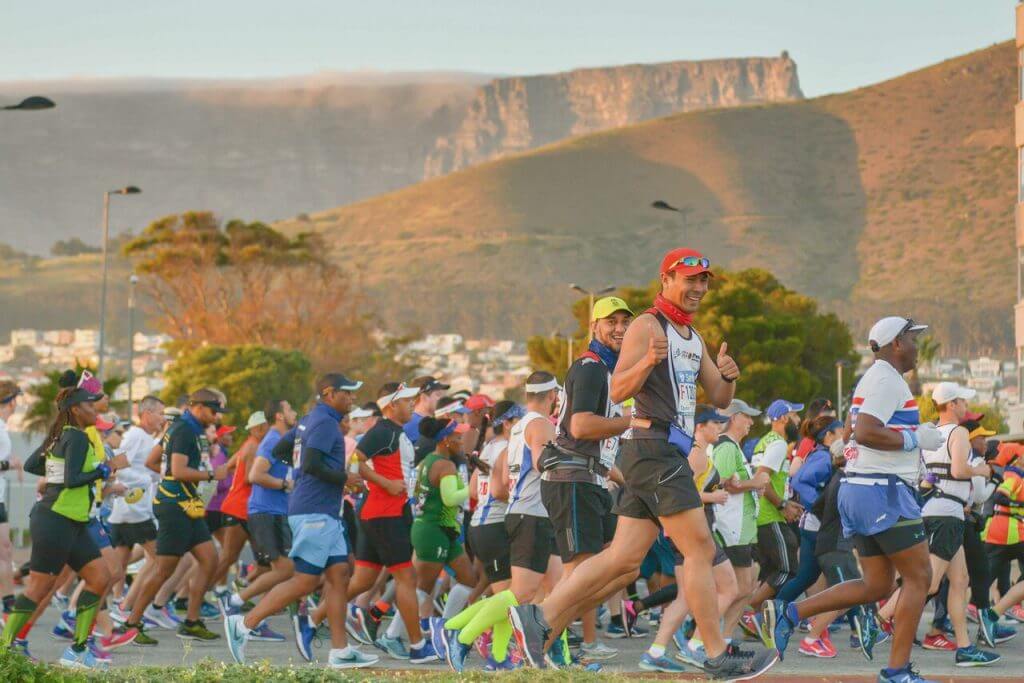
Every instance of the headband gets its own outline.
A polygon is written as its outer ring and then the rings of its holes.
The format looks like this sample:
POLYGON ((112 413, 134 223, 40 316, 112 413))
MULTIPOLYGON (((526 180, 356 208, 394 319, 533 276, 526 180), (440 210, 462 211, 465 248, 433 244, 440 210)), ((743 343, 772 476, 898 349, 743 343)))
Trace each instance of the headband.
POLYGON ((838 420, 835 420, 826 427, 818 432, 815 436, 816 441, 821 442, 828 433, 836 429, 844 426, 844 423, 838 420))
POLYGON ((526 393, 534 394, 541 393, 555 389, 559 389, 560 386, 555 378, 553 378, 545 383, 537 384, 526 384, 526 393))
POLYGON ((435 438, 435 442, 439 443, 454 433, 458 425, 458 424, 455 420, 451 420, 444 428, 439 431, 435 438))

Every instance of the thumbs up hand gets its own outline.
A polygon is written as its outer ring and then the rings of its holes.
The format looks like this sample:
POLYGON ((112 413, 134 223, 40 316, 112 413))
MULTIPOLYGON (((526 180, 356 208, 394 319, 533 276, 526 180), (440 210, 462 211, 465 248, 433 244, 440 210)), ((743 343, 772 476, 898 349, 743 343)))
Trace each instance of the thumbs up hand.
POLYGON ((716 358, 716 364, 720 372, 723 379, 728 382, 733 382, 739 377, 740 373, 738 366, 735 361, 727 352, 727 342, 722 342, 716 358))
POLYGON ((648 366, 653 368, 668 356, 668 342, 666 337, 658 337, 652 336, 649 342, 647 351, 645 357, 645 361, 648 366))

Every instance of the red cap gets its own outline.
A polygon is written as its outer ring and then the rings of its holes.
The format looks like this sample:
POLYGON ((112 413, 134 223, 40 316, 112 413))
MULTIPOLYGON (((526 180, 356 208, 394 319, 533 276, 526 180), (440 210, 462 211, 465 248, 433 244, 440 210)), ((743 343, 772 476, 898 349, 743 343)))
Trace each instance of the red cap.
POLYGON ((102 432, 108 431, 114 428, 115 424, 106 420, 102 416, 97 416, 95 424, 96 429, 102 432))
POLYGON ((961 421, 961 424, 966 421, 976 421, 980 422, 984 418, 985 414, 967 411, 961 421))
POLYGON ((216 434, 216 438, 219 438, 235 431, 237 427, 228 425, 223 425, 217 428, 216 434))
POLYGON ((680 272, 687 276, 690 276, 705 272, 712 274, 710 268, 710 264, 706 265, 701 264, 690 266, 683 265, 680 261, 686 257, 695 257, 700 259, 704 258, 702 254, 696 250, 687 248, 678 248, 670 251, 664 256, 661 264, 660 273, 665 274, 671 272, 680 272))
POLYGON ((473 394, 465 401, 464 406, 469 410, 474 411, 494 407, 495 403, 489 396, 482 394, 473 394))
POLYGON ((1000 443, 998 450, 998 454, 993 460, 998 466, 1005 467, 1018 457, 1024 455, 1024 445, 1011 442, 1000 443))
POLYGON ((457 434, 462 434, 468 432, 470 429, 470 425, 466 423, 458 423, 455 428, 454 433, 457 434))

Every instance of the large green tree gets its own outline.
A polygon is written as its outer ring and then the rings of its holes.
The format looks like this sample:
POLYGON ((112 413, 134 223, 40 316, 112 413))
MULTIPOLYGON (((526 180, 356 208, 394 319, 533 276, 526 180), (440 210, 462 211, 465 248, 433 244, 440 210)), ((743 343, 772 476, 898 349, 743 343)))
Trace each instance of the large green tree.
POLYGON ((224 423, 242 427, 251 412, 263 409, 265 402, 273 398, 285 398, 299 411, 313 396, 311 363, 301 352, 280 350, 251 344, 231 346, 210 345, 183 349, 167 373, 167 384, 163 391, 163 399, 172 405, 180 396, 205 387, 216 388, 227 396, 227 412, 224 417, 224 423))
MULTIPOLYGON (((759 268, 734 272, 717 270, 694 323, 714 355, 723 341, 728 343, 729 352, 739 363, 742 375, 737 387, 737 396, 763 409, 775 397, 805 402, 817 396, 834 396, 836 391, 835 366, 841 361, 856 367, 857 358, 849 329, 836 315, 820 311, 815 300, 785 287, 770 273, 759 268)), ((563 377, 566 369, 566 342, 563 338, 533 337, 528 342, 528 351, 534 367, 551 371, 563 377)), ((659 280, 644 288, 625 288, 617 292, 638 314, 649 307, 660 287, 659 280)), ((574 305, 572 313, 578 323, 573 337, 574 348, 582 350, 586 346, 588 301, 580 300, 574 305)))

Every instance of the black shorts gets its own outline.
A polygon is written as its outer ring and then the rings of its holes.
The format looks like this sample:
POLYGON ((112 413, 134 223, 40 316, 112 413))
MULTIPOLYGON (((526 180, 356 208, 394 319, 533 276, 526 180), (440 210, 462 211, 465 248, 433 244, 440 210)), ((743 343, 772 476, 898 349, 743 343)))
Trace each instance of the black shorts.
POLYGON ((887 556, 895 554, 926 541, 926 534, 922 520, 901 518, 895 525, 880 533, 870 536, 855 534, 853 538, 854 545, 859 555, 863 557, 886 555, 887 556))
POLYGON ((541 480, 541 498, 554 531, 557 550, 563 562, 570 562, 579 555, 599 553, 614 535, 616 517, 611 513, 612 505, 611 495, 604 487, 590 482, 555 482, 541 480))
POLYGON ((772 586, 778 591, 785 583, 796 575, 797 570, 799 541, 791 526, 784 522, 772 522, 758 527, 758 546, 757 550, 760 567, 759 580, 772 586))
POLYGON ((734 567, 745 568, 750 568, 753 564, 753 552, 754 544, 741 544, 743 545, 726 546, 722 549, 734 567))
POLYGON ((649 519, 660 525, 659 518, 692 509, 702 509, 702 502, 694 481, 692 471, 686 458, 673 446, 663 439, 634 439, 621 440, 620 467, 626 483, 615 510, 618 515, 634 518, 649 519))
POLYGON ((361 520, 356 552, 356 565, 393 569, 411 566, 413 551, 411 541, 411 513, 400 517, 386 517, 361 520))
POLYGON ((476 552, 476 556, 483 565, 486 576, 491 583, 510 580, 511 576, 510 551, 510 541, 504 521, 502 522, 470 527, 467 538, 476 552))
POLYGON ((0 501, 0 524, 8 523, 9 520, 6 505, 0 501))
POLYGON ((124 547, 131 548, 137 544, 142 545, 157 538, 157 530, 153 519, 140 522, 116 523, 110 525, 109 537, 113 547, 124 547))
POLYGON ((196 546, 212 540, 211 534, 204 518, 193 519, 189 517, 181 507, 173 502, 164 502, 153 505, 157 522, 156 555, 182 557, 196 546))
MULTIPOLYGON (((731 561, 729 556, 725 549, 719 543, 712 533, 712 541, 715 546, 715 553, 712 562, 712 566, 716 566, 731 561)), ((679 550, 675 543, 669 538, 669 543, 673 550, 673 555, 677 566, 683 566, 685 558, 679 550)))
POLYGON ((862 575, 856 558, 852 551, 835 550, 823 553, 816 558, 829 587, 851 580, 860 579, 862 575))
POLYGON ((963 544, 965 521, 955 517, 945 516, 931 517, 923 517, 925 531, 928 539, 929 553, 945 561, 951 561, 963 544))
POLYGON ((519 567, 541 574, 546 573, 550 556, 556 552, 553 528, 549 518, 518 514, 507 514, 505 524, 510 540, 510 562, 513 567, 519 567))
POLYGON ((224 514, 218 510, 207 510, 205 513, 205 518, 209 530, 211 534, 219 530, 224 527, 224 514))
POLYGON ((101 557, 100 551, 93 540, 87 528, 87 522, 74 521, 37 503, 30 513, 30 531, 32 542, 30 561, 31 571, 54 575, 60 574, 66 564, 77 572, 91 562, 101 557))
POLYGON ((282 556, 287 556, 291 550, 292 540, 292 532, 286 515, 279 515, 267 513, 250 513, 247 526, 249 530, 250 544, 257 564, 267 566, 282 556))

